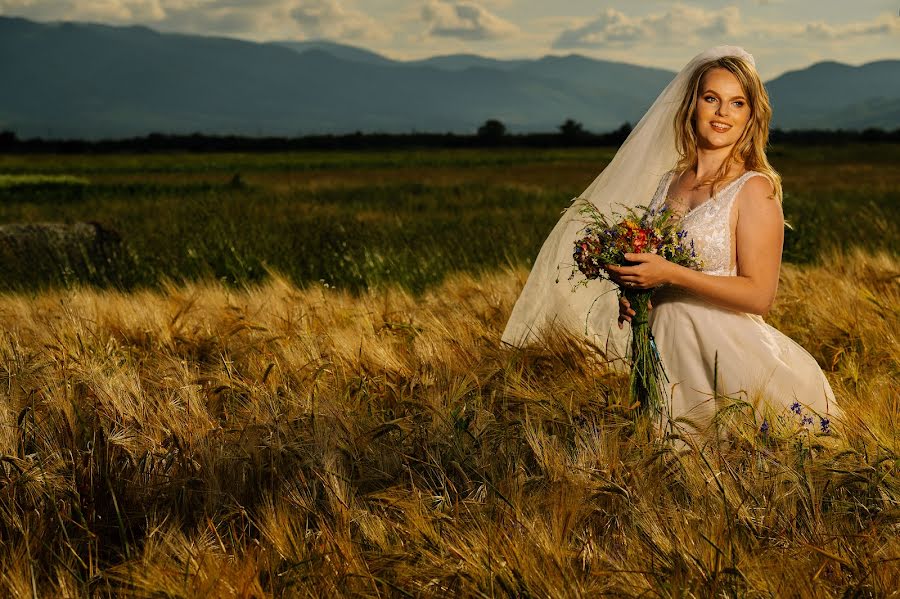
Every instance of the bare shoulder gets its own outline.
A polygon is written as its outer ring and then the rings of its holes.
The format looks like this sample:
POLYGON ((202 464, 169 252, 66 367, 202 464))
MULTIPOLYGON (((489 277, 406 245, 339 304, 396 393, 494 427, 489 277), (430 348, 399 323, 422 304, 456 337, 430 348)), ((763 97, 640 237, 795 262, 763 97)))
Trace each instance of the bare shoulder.
POLYGON ((781 214, 781 205, 775 198, 775 188, 769 178, 762 174, 756 172, 744 181, 735 198, 740 213, 747 213, 760 215, 765 214, 781 214))

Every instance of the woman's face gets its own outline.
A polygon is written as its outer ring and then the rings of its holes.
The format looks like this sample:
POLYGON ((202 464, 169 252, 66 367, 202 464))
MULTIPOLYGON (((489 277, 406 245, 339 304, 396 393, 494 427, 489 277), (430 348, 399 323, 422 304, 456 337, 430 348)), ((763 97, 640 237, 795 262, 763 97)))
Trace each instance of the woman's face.
POLYGON ((699 86, 694 121, 695 128, 700 146, 705 149, 716 149, 730 146, 736 143, 750 119, 751 111, 743 89, 734 74, 723 68, 713 68, 704 75, 699 86))

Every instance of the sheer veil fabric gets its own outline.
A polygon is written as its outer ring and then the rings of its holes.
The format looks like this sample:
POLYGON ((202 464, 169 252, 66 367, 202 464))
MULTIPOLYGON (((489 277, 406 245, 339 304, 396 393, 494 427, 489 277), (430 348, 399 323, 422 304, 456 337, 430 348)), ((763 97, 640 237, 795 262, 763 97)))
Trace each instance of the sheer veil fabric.
POLYGON ((517 347, 541 342, 546 325, 553 323, 581 336, 602 349, 611 360, 624 358, 630 335, 628 326, 619 331, 617 324, 618 302, 613 283, 602 280, 593 280, 573 291, 573 285, 584 277, 579 272, 571 281, 574 243, 585 224, 583 215, 579 211, 579 199, 587 200, 603 213, 621 212, 627 207, 649 205, 664 175, 677 164, 678 153, 676 148, 673 121, 691 74, 700 64, 724 56, 739 56, 755 67, 753 56, 738 46, 717 46, 702 52, 689 61, 660 94, 626 139, 610 163, 580 195, 574 198, 543 244, 520 295, 515 304, 501 338, 501 343, 517 347))

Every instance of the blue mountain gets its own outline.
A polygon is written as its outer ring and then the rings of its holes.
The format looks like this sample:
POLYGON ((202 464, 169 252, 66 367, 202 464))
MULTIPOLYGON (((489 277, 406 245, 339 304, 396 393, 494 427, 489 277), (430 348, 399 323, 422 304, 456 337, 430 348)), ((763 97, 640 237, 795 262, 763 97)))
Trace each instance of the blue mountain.
MULTIPOLYGON (((487 119, 500 119, 511 132, 553 131, 568 118, 595 132, 614 130, 627 121, 634 124, 675 73, 666 70, 572 55, 502 61, 465 53, 410 61, 395 60, 365 49, 324 40, 256 43, 231 38, 165 33, 141 26, 127 27, 75 22, 39 22, 13 17, 0 17, 0 130, 13 130, 19 137, 72 138, 92 139, 144 135, 151 132, 290 136, 318 133, 430 131, 472 133, 487 119)), ((785 74, 767 83, 775 109, 774 126, 839 128, 900 127, 900 60, 885 60, 857 66, 828 62, 785 74)))

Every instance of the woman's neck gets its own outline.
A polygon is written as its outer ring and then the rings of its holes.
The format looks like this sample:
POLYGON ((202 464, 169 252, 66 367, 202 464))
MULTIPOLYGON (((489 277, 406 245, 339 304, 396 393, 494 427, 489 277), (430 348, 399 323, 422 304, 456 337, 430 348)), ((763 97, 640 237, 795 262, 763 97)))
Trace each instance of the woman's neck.
MULTIPOLYGON (((709 149, 698 148, 697 155, 697 164, 694 170, 695 181, 701 181, 712 179, 721 167, 727 157, 732 150, 732 146, 728 146, 723 148, 709 149)), ((743 163, 736 160, 729 167, 730 172, 726 174, 726 178, 731 178, 736 175, 741 173, 744 169, 743 163)))

